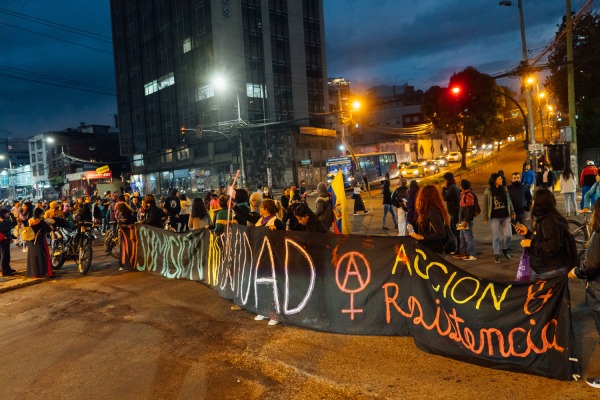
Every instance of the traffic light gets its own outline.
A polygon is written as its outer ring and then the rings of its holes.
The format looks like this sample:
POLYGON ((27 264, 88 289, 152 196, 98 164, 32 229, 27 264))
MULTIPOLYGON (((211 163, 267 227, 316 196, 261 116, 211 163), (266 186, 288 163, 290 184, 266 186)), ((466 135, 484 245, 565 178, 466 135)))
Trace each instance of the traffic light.
POLYGON ((313 160, 312 159, 312 150, 308 150, 308 155, 309 159, 313 160))
POLYGON ((452 87, 451 86, 450 90, 452 94, 452 95, 457 96, 461 94, 461 90, 460 86, 456 86, 456 85, 452 87))
POLYGON ((186 131, 186 127, 184 126, 182 126, 181 129, 181 135, 185 135, 186 131))

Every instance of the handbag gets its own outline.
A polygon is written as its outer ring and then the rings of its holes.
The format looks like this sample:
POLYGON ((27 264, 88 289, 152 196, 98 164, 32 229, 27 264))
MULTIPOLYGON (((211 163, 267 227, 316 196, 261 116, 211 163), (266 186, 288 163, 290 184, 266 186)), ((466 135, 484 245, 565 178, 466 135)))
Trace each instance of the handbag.
POLYGON ((21 228, 21 237, 23 241, 31 241, 35 240, 36 235, 33 230, 30 226, 26 226, 21 228))
MULTIPOLYGON (((441 244, 445 253, 450 254, 457 251, 457 240, 449 226, 449 225, 444 224, 445 231, 446 235, 445 242, 440 240, 440 244, 441 244)), ((433 226, 430 221, 430 226, 433 230, 435 233, 435 229, 433 226)))
POLYGON ((522 282, 530 280, 532 272, 530 265, 530 259, 529 255, 525 249, 522 254, 520 259, 516 277, 516 281, 520 281, 522 282))

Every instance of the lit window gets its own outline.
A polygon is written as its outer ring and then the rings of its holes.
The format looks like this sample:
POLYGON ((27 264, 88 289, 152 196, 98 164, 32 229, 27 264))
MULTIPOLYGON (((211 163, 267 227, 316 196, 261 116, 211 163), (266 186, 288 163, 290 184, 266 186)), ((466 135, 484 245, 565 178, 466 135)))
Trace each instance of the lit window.
POLYGON ((190 38, 186 38, 183 43, 183 53, 186 53, 192 50, 192 43, 190 38))

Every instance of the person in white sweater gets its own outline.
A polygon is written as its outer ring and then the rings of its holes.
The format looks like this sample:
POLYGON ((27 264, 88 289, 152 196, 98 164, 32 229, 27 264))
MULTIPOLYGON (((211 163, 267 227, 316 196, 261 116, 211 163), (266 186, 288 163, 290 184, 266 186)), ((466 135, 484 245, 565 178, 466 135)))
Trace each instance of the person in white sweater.
POLYGON ((570 166, 566 165, 560 177, 560 190, 564 197, 566 216, 569 217, 571 213, 570 212, 570 205, 569 201, 571 201, 573 205, 573 215, 576 215, 577 209, 575 199, 575 195, 577 188, 577 184, 573 173, 570 166))

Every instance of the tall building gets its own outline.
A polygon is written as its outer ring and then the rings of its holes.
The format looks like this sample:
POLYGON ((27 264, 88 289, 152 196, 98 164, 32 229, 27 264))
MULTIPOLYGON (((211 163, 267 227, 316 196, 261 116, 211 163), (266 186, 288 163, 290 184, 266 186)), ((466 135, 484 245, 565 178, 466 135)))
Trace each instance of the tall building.
POLYGON ((314 141, 301 140, 299 125, 310 125, 311 117, 328 111, 325 50, 322 0, 172 0, 110 0, 118 97, 121 154, 132 156, 134 176, 144 192, 164 193, 172 186, 184 192, 198 192, 224 185, 239 168, 241 182, 252 187, 262 183, 280 187, 298 179, 297 164, 310 153, 301 144, 307 143, 329 157, 335 148, 335 137, 316 135, 314 141))

